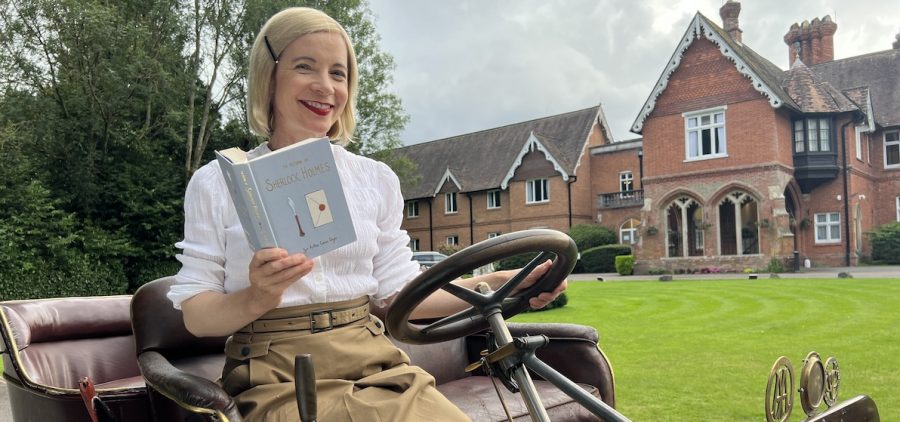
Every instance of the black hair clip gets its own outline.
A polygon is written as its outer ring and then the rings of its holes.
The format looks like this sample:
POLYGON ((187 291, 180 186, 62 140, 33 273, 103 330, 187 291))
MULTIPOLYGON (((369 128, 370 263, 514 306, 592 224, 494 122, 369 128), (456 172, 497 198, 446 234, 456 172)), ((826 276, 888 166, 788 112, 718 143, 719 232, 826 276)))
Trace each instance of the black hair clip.
POLYGON ((273 60, 276 64, 279 62, 278 57, 276 56, 272 47, 268 40, 267 36, 264 36, 264 40, 268 50, 273 60))

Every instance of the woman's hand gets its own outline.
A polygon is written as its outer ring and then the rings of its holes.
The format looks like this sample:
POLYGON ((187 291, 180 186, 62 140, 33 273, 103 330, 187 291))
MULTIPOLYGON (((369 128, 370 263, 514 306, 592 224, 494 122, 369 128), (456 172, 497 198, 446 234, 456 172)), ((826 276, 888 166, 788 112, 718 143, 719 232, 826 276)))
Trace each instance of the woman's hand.
MULTIPOLYGON (((558 297, 567 287, 567 279, 565 279, 551 292, 543 292, 532 298, 528 302, 533 309, 539 309, 544 307, 558 297)), ((535 267, 533 271, 513 290, 513 295, 531 286, 539 280, 552 266, 552 261, 548 260, 535 267)), ((521 269, 517 270, 512 270, 497 272, 501 274, 501 278, 496 286, 491 286, 495 290, 518 273, 521 269)))
POLYGON ((251 301, 251 306, 258 312, 264 313, 280 305, 284 291, 292 284, 302 277, 306 275, 313 269, 314 261, 305 257, 302 253, 288 255, 286 250, 279 248, 268 248, 258 250, 253 256, 249 265, 249 270, 251 301))

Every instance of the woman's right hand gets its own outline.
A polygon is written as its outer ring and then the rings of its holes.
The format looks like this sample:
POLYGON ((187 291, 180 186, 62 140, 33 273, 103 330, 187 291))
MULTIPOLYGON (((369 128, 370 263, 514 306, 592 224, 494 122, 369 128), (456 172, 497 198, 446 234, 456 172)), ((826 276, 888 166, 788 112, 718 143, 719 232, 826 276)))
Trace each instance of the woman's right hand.
POLYGON ((255 311, 261 314, 277 307, 281 302, 284 291, 292 284, 302 277, 306 275, 313 269, 314 261, 301 253, 289 255, 285 249, 277 248, 259 249, 253 256, 249 265, 249 271, 251 299, 251 305, 255 311))

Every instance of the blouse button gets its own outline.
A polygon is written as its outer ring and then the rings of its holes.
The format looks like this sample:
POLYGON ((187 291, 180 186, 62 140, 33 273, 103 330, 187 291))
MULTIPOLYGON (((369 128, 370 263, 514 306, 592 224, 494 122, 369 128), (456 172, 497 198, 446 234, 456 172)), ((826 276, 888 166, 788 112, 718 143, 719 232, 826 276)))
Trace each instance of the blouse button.
POLYGON ((250 349, 248 346, 244 346, 241 350, 240 352, 242 356, 246 356, 249 355, 250 351, 250 349))

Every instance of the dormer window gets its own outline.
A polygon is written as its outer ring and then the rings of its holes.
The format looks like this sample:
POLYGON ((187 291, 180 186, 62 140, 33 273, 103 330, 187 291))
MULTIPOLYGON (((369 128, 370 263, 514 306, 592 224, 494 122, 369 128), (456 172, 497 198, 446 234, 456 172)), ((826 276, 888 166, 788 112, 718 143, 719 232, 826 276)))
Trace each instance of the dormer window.
POLYGON ((793 123, 794 153, 814 152, 829 152, 833 149, 831 143, 832 137, 831 122, 831 118, 806 118, 808 119, 795 120, 793 123))

